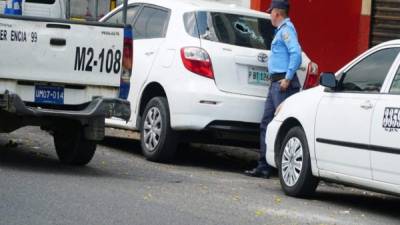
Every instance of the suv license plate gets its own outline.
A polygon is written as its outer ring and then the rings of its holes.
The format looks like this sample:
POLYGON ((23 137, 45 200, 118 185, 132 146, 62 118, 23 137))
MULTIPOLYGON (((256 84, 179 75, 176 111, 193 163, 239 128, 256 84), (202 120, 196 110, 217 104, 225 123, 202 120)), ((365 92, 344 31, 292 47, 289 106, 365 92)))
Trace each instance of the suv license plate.
POLYGON ((253 68, 249 68, 248 77, 248 83, 254 85, 270 86, 270 77, 269 73, 265 70, 253 68))

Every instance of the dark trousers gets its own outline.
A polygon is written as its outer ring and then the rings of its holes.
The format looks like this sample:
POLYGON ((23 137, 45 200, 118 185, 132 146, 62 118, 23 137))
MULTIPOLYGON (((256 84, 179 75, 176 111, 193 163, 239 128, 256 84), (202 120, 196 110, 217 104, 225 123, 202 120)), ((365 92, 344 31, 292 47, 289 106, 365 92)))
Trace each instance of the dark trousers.
MULTIPOLYGON (((288 89, 284 93, 280 89, 280 84, 278 81, 272 83, 269 89, 267 99, 265 103, 264 112, 261 122, 260 127, 260 155, 257 168, 263 170, 270 170, 269 166, 266 161, 266 155, 267 147, 265 142, 265 138, 268 124, 271 122, 274 117, 275 112, 278 106, 286 99, 300 90, 297 77, 292 82, 288 89)), ((274 149, 269 149, 272 150, 274 149)))

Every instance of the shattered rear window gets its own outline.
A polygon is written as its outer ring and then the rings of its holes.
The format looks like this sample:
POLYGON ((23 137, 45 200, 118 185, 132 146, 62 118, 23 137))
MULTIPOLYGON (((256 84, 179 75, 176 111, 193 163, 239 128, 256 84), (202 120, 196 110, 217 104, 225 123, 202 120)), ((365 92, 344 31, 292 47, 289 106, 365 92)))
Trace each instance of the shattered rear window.
POLYGON ((206 40, 244 47, 268 50, 270 49, 274 33, 274 28, 269 19, 233 14, 214 12, 208 12, 201 11, 184 14, 184 18, 186 30, 190 35, 206 40))

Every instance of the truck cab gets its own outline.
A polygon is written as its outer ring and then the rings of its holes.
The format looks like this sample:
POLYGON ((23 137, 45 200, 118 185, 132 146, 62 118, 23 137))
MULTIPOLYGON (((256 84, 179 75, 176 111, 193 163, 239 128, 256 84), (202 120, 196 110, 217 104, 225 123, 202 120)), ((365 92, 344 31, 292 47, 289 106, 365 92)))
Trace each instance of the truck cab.
MULTIPOLYGON (((54 18, 65 19, 66 17, 66 5, 65 0, 23 0, 22 3, 22 15, 25 16, 43 17, 50 18, 54 18)), ((6 0, 0 0, 0 14, 3 14, 6 6, 6 0)))

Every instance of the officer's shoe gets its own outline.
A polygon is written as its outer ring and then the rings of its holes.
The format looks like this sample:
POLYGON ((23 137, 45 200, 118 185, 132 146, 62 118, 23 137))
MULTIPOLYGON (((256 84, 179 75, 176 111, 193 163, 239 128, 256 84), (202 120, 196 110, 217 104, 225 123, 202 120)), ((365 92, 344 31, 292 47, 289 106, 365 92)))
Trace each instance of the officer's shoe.
POLYGON ((243 173, 246 175, 252 177, 257 177, 267 179, 269 179, 271 174, 269 173, 272 173, 268 170, 256 168, 252 169, 254 170, 247 170, 243 173))

